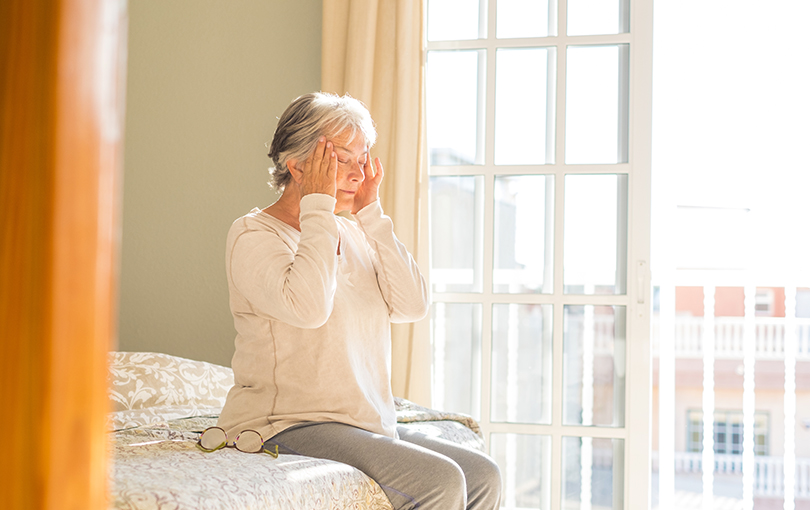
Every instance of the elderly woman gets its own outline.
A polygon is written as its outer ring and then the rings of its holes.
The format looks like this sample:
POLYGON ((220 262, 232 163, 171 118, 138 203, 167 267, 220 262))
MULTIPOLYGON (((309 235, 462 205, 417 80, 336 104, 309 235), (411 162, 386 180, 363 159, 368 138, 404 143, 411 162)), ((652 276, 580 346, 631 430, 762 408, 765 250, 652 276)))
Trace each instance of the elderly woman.
POLYGON ((228 233, 226 265, 231 307, 237 333, 232 364, 235 380, 218 423, 232 439, 245 430, 257 430, 271 450, 333 460, 352 465, 378 482, 396 509, 494 509, 499 506, 500 478, 497 466, 485 454, 397 426, 390 380, 390 322, 417 321, 425 316, 429 307, 427 286, 413 258, 394 235, 392 222, 383 212, 377 194, 384 172, 378 157, 372 165, 369 151, 377 136, 368 110, 354 98, 315 93, 296 98, 281 116, 270 148, 272 185, 283 193, 275 203, 261 211, 257 208, 235 222, 228 233), (341 212, 352 212, 356 223, 335 214, 341 212))

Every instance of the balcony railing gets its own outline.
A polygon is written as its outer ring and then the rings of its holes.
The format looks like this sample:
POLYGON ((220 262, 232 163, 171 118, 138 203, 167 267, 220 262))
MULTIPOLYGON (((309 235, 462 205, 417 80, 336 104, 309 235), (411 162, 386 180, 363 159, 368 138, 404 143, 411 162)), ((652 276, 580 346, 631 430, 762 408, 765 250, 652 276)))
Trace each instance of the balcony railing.
MULTIPOLYGON (((757 359, 784 359, 785 333, 785 318, 758 317, 754 319, 755 339, 755 351, 757 359)), ((715 317, 715 358, 742 359, 744 352, 743 332, 745 320, 741 317, 715 317)), ((677 358, 702 358, 703 354, 702 342, 704 322, 702 317, 676 317, 674 332, 674 353, 677 358)), ((810 319, 795 319, 796 327, 796 360, 810 360, 810 319)), ((652 347, 654 355, 658 353, 659 341, 659 322, 654 318, 652 326, 652 347)))
MULTIPOLYGON (((784 465, 782 457, 772 456, 756 456, 754 468, 754 497, 784 497, 784 465)), ((810 499, 810 458, 796 458, 795 463, 796 470, 794 495, 795 499, 810 499)), ((703 473, 702 453, 682 452, 674 452, 675 474, 703 473)), ((714 473, 721 475, 742 475, 743 464, 742 455, 734 455, 714 454, 714 473)), ((653 470, 658 471, 658 457, 657 452, 653 452, 652 458, 653 470)))

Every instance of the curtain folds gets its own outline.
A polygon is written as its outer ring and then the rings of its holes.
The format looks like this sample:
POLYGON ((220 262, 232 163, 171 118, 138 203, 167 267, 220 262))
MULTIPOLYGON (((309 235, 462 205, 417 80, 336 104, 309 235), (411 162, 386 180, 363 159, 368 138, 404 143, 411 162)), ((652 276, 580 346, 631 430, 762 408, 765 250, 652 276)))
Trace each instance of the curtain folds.
MULTIPOLYGON (((426 149, 423 111, 424 91, 423 60, 423 2, 419 0, 323 0, 323 10, 321 82, 323 91, 350 95, 364 102, 369 108, 376 123, 379 136, 373 154, 380 157, 386 173, 381 192, 381 201, 385 211, 393 220, 397 236, 415 256, 424 274, 428 271, 427 246, 420 246, 420 226, 426 223, 419 215, 419 201, 426 196, 426 149)), ((428 318, 416 324, 394 325, 392 329, 393 351, 392 381, 394 394, 424 405, 430 405, 430 354, 428 318)))

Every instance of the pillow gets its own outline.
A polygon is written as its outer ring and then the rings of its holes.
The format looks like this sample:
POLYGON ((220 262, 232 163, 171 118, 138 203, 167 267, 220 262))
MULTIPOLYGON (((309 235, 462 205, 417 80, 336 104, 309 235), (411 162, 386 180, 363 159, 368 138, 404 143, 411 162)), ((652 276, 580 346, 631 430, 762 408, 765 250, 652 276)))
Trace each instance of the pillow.
POLYGON ((110 357, 110 375, 109 394, 113 407, 113 411, 122 411, 144 409, 155 407, 222 407, 233 381, 233 369, 205 362, 191 360, 166 354, 147 352, 111 352, 110 357))

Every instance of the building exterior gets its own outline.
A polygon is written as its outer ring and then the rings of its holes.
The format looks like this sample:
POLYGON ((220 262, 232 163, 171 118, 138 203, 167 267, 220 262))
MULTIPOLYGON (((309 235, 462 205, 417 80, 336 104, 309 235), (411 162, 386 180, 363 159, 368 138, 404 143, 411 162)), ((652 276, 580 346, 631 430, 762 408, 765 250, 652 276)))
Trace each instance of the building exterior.
MULTIPOLYGON (((746 347, 753 353, 753 469, 750 483, 755 508, 783 508, 786 490, 792 490, 795 508, 810 508, 810 288, 757 287, 746 317, 745 286, 680 286, 674 288, 675 306, 673 330, 668 337, 672 343, 668 352, 673 358, 674 398, 661 395, 661 310, 658 302, 654 313, 652 337, 653 357, 653 479, 660 473, 661 445, 672 447, 671 457, 674 461, 674 485, 676 497, 687 498, 690 493, 698 495, 704 491, 706 479, 703 467, 706 424, 703 419, 706 401, 713 407, 712 442, 715 468, 712 473, 712 492, 718 502, 725 500, 732 505, 743 498, 746 347), (672 439, 661 441, 661 415, 674 418, 672 439), (705 347, 710 344, 714 345, 713 353, 707 353, 705 347), (747 329, 753 333, 750 341, 745 340, 747 329), (713 330, 707 343, 707 328, 713 330), (786 471, 788 464, 796 467, 786 471)), ((652 504, 656 506, 657 492, 654 486, 652 504)), ((692 498, 698 509, 702 500, 692 498)))

